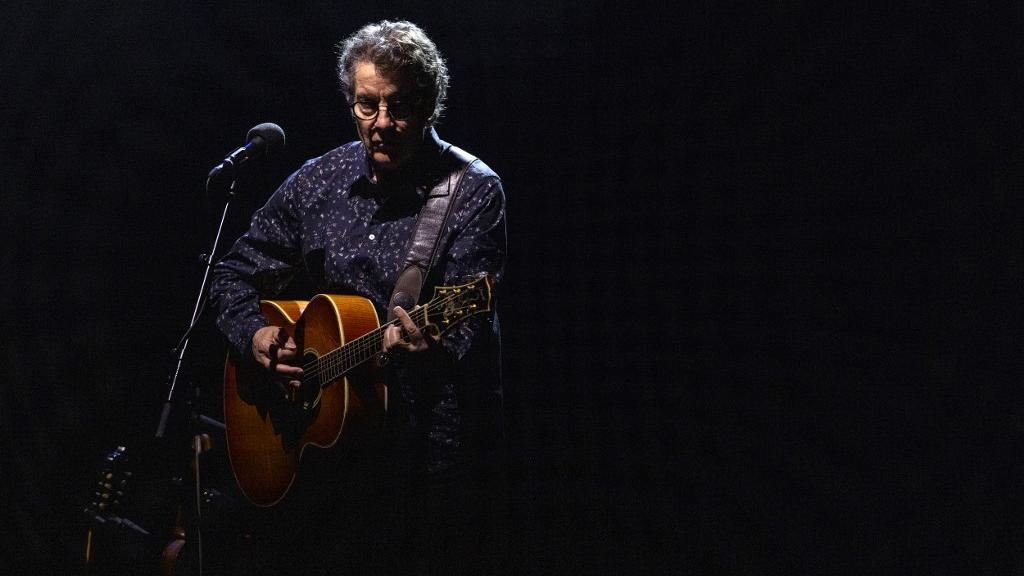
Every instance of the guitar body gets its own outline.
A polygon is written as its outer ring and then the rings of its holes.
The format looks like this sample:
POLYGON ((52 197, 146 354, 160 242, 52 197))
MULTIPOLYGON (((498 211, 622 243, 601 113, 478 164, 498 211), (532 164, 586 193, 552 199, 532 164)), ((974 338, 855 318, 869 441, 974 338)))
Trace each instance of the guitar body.
MULTIPOLYGON (((383 335, 388 326, 399 326, 397 319, 381 327, 373 303, 359 296, 320 295, 309 301, 263 301, 260 308, 270 325, 280 326, 293 337, 302 356, 301 386, 297 389, 273 380, 265 369, 252 361, 235 362, 230 355, 225 366, 224 403, 227 447, 232 471, 243 494, 257 506, 271 506, 281 501, 294 481, 305 446, 331 447, 342 437, 356 443, 379 430, 387 407, 387 392, 377 360, 383 348, 383 335)), ((439 337, 471 316, 491 312, 492 286, 490 276, 481 274, 465 284, 435 287, 433 300, 409 311, 409 318, 420 331, 439 337)))
MULTIPOLYGON (((224 404, 227 447, 232 470, 241 492, 257 506, 272 506, 282 499, 294 481, 302 453, 308 444, 323 448, 333 446, 345 432, 355 427, 366 427, 379 419, 386 407, 387 395, 381 373, 374 362, 365 362, 333 380, 321 381, 315 386, 303 385, 299 392, 289 392, 267 375, 264 369, 253 362, 235 363, 230 356, 225 366, 224 404)), ((302 356, 301 365, 309 366, 322 356, 343 347, 347 342, 378 329, 378 317, 371 301, 355 296, 318 295, 310 301, 263 301, 260 308, 270 325, 282 326, 294 339, 302 356)), ((329 376, 329 371, 321 370, 323 377, 329 376)))

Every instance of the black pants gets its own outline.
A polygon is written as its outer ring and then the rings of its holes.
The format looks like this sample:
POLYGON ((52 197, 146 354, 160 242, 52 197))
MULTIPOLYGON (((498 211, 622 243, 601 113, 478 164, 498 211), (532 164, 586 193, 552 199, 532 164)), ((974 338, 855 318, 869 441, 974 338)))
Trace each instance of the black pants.
POLYGON ((507 574, 508 529, 509 525, 506 478, 496 474, 487 475, 459 472, 446 474, 402 487, 392 493, 394 513, 391 521, 387 557, 390 574, 432 575, 437 574, 507 574))
POLYGON ((218 543, 207 538, 204 575, 220 575, 373 575, 500 574, 508 573, 508 511, 506 478, 500 473, 481 474, 463 470, 430 476, 408 472, 409 468, 375 458, 334 459, 328 450, 309 459, 285 502, 270 509, 250 509, 242 516, 236 534, 218 543))

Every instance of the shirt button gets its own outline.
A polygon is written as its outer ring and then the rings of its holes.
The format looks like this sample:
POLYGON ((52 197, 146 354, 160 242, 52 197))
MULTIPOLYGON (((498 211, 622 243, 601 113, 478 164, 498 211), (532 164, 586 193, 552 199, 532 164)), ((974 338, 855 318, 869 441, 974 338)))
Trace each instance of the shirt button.
POLYGON ((375 240, 375 235, 371 233, 371 234, 368 235, 369 240, 375 240))

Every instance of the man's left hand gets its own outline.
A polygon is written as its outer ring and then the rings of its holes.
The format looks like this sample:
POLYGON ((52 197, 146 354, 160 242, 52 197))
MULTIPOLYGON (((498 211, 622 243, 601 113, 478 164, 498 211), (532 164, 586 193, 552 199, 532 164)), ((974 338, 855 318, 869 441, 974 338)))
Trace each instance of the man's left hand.
POLYGON ((424 335, 416 326, 406 311, 401 307, 396 306, 393 311, 401 323, 401 327, 394 325, 389 326, 384 330, 383 343, 385 354, 396 350, 403 350, 409 352, 421 352, 428 349, 437 342, 438 336, 424 335), (403 329, 405 334, 403 338, 403 329))

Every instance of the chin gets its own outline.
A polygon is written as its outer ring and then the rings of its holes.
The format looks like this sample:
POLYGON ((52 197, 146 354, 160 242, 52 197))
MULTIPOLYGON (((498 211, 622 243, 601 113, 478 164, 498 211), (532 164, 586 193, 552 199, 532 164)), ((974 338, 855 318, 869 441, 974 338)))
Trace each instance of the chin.
POLYGON ((372 158, 378 168, 384 170, 396 170, 400 167, 401 163, 400 159, 397 159, 389 155, 383 154, 373 154, 372 158))

